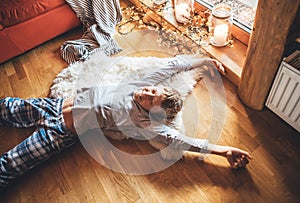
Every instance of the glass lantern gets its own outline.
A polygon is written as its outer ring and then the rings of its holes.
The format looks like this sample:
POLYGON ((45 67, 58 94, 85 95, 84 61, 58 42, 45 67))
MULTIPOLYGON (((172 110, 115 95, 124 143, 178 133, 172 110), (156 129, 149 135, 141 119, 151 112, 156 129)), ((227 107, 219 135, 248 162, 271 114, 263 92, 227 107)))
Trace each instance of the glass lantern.
POLYGON ((212 45, 219 47, 225 46, 230 42, 231 36, 231 32, 233 20, 232 13, 233 13, 232 9, 229 5, 224 3, 221 3, 213 7, 212 12, 210 19, 210 24, 209 29, 211 36, 210 41, 212 45))
POLYGON ((191 18, 193 14, 194 10, 194 0, 174 0, 175 14, 176 21, 180 23, 188 23, 191 18))

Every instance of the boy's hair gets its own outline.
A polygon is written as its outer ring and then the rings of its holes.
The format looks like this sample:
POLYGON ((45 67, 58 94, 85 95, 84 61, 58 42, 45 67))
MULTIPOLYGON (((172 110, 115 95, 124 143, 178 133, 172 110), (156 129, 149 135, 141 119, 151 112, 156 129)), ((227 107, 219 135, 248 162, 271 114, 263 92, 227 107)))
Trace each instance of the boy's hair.
POLYGON ((164 109, 166 113, 167 119, 174 119, 179 111, 181 110, 183 105, 183 101, 181 96, 179 92, 173 88, 169 87, 162 87, 163 91, 163 93, 165 96, 161 104, 161 108, 163 108, 164 109))

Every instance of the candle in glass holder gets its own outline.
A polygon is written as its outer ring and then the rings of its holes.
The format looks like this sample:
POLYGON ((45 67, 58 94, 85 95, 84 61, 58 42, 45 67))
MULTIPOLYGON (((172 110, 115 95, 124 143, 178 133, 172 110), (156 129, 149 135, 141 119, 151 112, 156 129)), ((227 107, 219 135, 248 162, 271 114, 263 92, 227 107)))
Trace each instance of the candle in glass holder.
POLYGON ((215 45, 219 46, 223 46, 227 44, 228 34, 228 26, 225 24, 221 24, 223 25, 218 25, 214 28, 214 32, 213 41, 215 44, 215 45))
POLYGON ((212 9, 212 14, 210 20, 210 24, 209 28, 210 30, 211 36, 210 40, 212 45, 220 47, 222 46, 226 46, 229 42, 231 37, 232 21, 233 21, 232 16, 232 9, 229 4, 221 3, 217 5, 212 9))
POLYGON ((188 22, 191 18, 191 15, 193 11, 194 0, 175 0, 175 16, 176 20, 180 23, 184 23, 188 22))

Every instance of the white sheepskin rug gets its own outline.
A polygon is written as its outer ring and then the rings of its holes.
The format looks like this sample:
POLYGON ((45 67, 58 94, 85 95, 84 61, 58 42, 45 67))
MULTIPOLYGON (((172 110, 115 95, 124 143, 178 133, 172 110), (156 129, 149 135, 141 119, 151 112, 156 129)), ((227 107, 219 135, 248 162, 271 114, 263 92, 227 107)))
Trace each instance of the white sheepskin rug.
MULTIPOLYGON (((65 98, 74 96, 77 88, 94 86, 104 84, 121 83, 121 82, 138 80, 157 68, 167 65, 169 61, 175 58, 141 57, 131 57, 129 56, 113 58, 105 56, 102 52, 97 52, 88 60, 84 62, 79 62, 71 65, 60 72, 54 80, 51 88, 50 97, 63 97, 65 98)), ((181 94, 185 100, 200 78, 200 71, 194 70, 181 73, 176 75, 162 83, 161 85, 166 85, 177 89, 181 94)), ((160 155, 165 159, 177 159, 183 155, 183 152, 169 150, 160 155)), ((171 125, 176 128, 182 124, 182 112, 180 112, 175 120, 171 125)), ((122 139, 121 135, 115 132, 113 133, 105 132, 105 134, 113 139, 122 139)), ((158 143, 150 143, 152 146, 158 149, 164 148, 165 146, 158 143)))
MULTIPOLYGON (((74 96, 77 88, 88 87, 104 84, 117 84, 123 82, 134 81, 139 79, 152 72, 157 68, 167 65, 170 60, 175 59, 175 57, 169 58, 147 57, 131 57, 129 56, 113 58, 105 56, 102 52, 97 52, 88 60, 84 62, 77 62, 62 70, 53 81, 49 97, 63 97, 65 98, 74 96)), ((191 71, 181 73, 165 81, 160 85, 166 85, 177 89, 185 99, 199 79, 200 71, 193 70, 191 71)))

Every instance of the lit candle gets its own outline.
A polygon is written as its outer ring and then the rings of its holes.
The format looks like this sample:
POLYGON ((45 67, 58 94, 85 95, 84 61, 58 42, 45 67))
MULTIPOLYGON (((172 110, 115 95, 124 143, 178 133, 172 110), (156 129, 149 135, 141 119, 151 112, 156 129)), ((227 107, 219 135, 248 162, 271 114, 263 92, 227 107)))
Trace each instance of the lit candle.
POLYGON ((228 26, 225 24, 221 24, 223 25, 217 25, 214 29, 214 37, 213 42, 218 46, 223 46, 227 44, 228 30, 228 26))
POLYGON ((190 17, 191 8, 190 7, 187 3, 180 3, 175 6, 175 16, 177 21, 181 23, 184 23, 188 21, 190 17))

